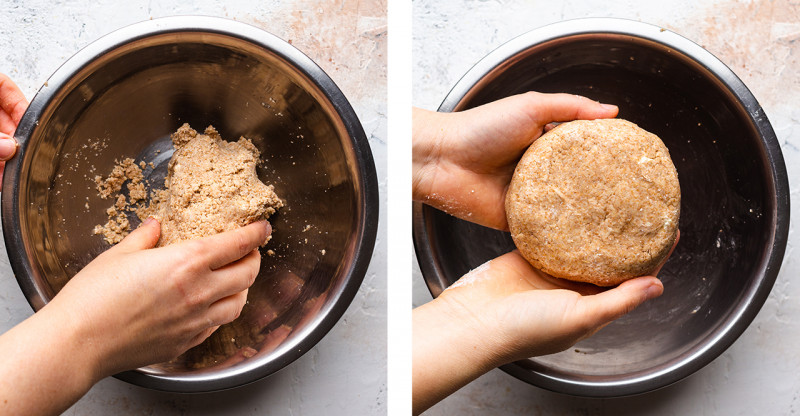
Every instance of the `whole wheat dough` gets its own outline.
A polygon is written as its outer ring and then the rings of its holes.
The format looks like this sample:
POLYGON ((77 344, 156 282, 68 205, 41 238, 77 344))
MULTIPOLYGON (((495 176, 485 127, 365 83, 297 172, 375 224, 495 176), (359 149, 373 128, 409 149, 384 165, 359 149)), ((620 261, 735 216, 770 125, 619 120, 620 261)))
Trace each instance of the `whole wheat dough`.
POLYGON ((170 160, 168 174, 165 180, 165 190, 152 201, 147 210, 139 212, 140 217, 153 216, 161 222, 161 237, 157 246, 162 246, 232 230, 269 216, 284 205, 271 186, 261 182, 256 173, 256 165, 259 160, 259 152, 249 139, 242 137, 236 142, 225 142, 212 126, 207 127, 204 134, 200 134, 185 123, 172 136, 175 152, 170 160))
POLYGON ((131 230, 125 212, 135 212, 142 221, 151 215, 161 222, 161 236, 157 246, 162 246, 231 230, 268 217, 284 204, 274 191, 273 186, 262 183, 256 175, 256 165, 259 160, 259 152, 249 139, 242 137, 236 142, 225 142, 211 125, 201 135, 185 123, 171 136, 175 151, 169 163, 164 188, 151 193, 149 204, 136 203, 146 196, 142 179, 141 164, 137 166, 132 159, 126 159, 117 165, 107 179, 99 177, 95 179, 100 196, 104 198, 115 196, 117 203, 107 211, 109 222, 95 227, 94 234, 102 234, 110 245, 119 242, 131 230), (128 181, 129 201, 120 192, 124 181, 128 181))
POLYGON ((666 258, 676 238, 680 209, 680 189, 677 174, 666 147, 658 137, 624 119, 565 122, 536 140, 525 153, 515 169, 506 197, 506 213, 512 237, 521 254, 535 267, 556 277, 608 286, 651 272, 666 258))

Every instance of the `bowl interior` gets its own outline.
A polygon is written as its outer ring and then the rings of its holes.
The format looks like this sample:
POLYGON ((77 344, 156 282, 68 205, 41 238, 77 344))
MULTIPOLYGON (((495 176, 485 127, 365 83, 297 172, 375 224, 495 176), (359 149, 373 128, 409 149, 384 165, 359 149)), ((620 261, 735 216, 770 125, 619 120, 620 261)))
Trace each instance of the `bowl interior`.
MULTIPOLYGON (((22 156, 19 189, 20 230, 33 276, 47 301, 86 264, 109 247, 91 228, 106 221, 105 211, 114 201, 100 199, 93 183, 95 175, 108 176, 116 160, 128 157, 154 164, 143 171, 152 186, 161 187, 172 150, 170 134, 186 121, 199 131, 213 124, 226 140, 249 137, 260 150, 264 163, 257 168, 260 179, 273 186, 287 205, 271 218, 273 238, 262 250, 262 269, 248 296, 248 302, 237 321, 219 328, 209 339, 172 362, 142 369, 145 373, 178 377, 215 371, 253 361, 264 362, 279 354, 328 313, 349 279, 363 218, 361 168, 346 124, 316 82, 278 54, 240 38, 220 33, 183 31, 146 36, 111 48, 66 78, 43 109, 22 156)), ((130 217, 133 226, 139 224, 138 218, 130 217)))
MULTIPOLYGON (((665 370, 713 344, 713 339, 734 322, 757 286, 761 284, 764 264, 771 247, 776 208, 773 178, 758 131, 741 102, 706 68, 680 52, 650 40, 619 34, 569 35, 532 46, 490 71, 457 102, 456 111, 476 106, 507 96, 528 91, 573 93, 620 106, 619 115, 658 135, 666 143, 678 172, 682 194, 679 245, 659 275, 665 285, 665 293, 565 352, 522 361, 506 367, 509 372, 534 384, 573 393, 578 390, 560 388, 557 383, 624 383, 665 370)), ((425 277, 434 295, 472 268, 515 247, 509 234, 478 226, 425 206, 419 206, 417 220, 424 224, 423 246, 429 247, 440 279, 425 277)), ((605 393, 583 391, 595 396, 605 393)))

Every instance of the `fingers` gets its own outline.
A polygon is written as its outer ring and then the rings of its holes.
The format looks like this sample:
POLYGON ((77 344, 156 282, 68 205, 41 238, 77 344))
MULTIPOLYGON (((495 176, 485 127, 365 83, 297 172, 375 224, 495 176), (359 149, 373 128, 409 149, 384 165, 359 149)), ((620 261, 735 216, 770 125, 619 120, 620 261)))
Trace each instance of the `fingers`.
MULTIPOLYGON (((7 75, 0 73, 0 107, 5 113, 9 115, 15 126, 18 125, 28 105, 28 101, 27 100, 19 88, 7 75)), ((11 133, 11 131, 7 131, 6 133, 11 133)))
POLYGON ((212 324, 217 326, 226 324, 238 318, 246 302, 248 290, 245 290, 240 292, 223 298, 213 303, 209 306, 208 315, 209 320, 212 324))
POLYGON ((651 276, 645 276, 632 279, 622 283, 617 287, 594 295, 582 297, 575 311, 575 317, 581 326, 588 328, 597 328, 630 312, 647 300, 660 296, 663 292, 663 286, 660 280, 651 276))
POLYGON ((189 341, 187 349, 200 344, 218 329, 222 325, 229 323, 239 317, 247 299, 248 289, 223 298, 215 302, 210 305, 207 314, 207 320, 210 326, 199 333, 189 341))
POLYGON ((618 112, 618 107, 608 104, 602 104, 585 97, 571 94, 545 94, 533 92, 525 93, 528 98, 528 107, 541 126, 549 123, 556 122, 570 121, 580 119, 587 119, 612 118, 616 116, 618 112))
POLYGON ((537 272, 541 274, 541 280, 549 282, 549 284, 553 286, 547 289, 567 289, 578 293, 584 296, 593 295, 603 292, 608 289, 589 283, 576 281, 572 281, 552 276, 546 273, 537 270, 537 272))
POLYGON ((153 248, 158 242, 160 235, 160 224, 156 219, 149 217, 136 229, 110 250, 130 252, 153 248))
POLYGON ((264 243, 267 238, 271 233, 271 226, 268 221, 262 220, 241 228, 201 239, 202 243, 213 249, 204 250, 205 255, 204 259, 212 270, 217 269, 227 264, 240 259, 264 243))
MULTIPOLYGON (((509 268, 508 274, 514 273, 519 276, 514 280, 525 283, 529 286, 523 287, 527 290, 532 289, 544 290, 561 289, 571 290, 584 295, 596 294, 604 289, 591 284, 571 281, 554 277, 531 266, 529 262, 516 249, 492 261, 503 264, 509 268)), ((509 286, 509 283, 504 283, 505 286, 509 286)))
POLYGON ((11 136, 4 133, 0 132, 0 161, 6 161, 12 158, 17 150, 18 144, 15 139, 11 136))
POLYGON ((202 331, 189 341, 184 351, 194 347, 200 344, 218 329, 219 325, 213 327, 207 328, 202 331))
POLYGON ((243 291, 250 287, 254 282, 259 272, 261 256, 258 250, 254 250, 241 259, 216 270, 210 276, 211 282, 215 286, 212 292, 212 299, 218 299, 223 298, 243 291))

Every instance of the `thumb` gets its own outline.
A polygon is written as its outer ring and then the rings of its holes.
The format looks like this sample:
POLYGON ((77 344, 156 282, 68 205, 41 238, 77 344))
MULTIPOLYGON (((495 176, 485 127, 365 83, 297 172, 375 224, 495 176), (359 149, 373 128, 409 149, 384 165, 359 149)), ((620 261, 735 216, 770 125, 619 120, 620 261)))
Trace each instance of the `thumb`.
POLYGON ((663 285, 660 280, 652 276, 633 278, 621 284, 617 287, 594 295, 582 297, 577 310, 577 318, 584 327, 600 327, 632 311, 647 300, 660 296, 663 292, 663 285))
POLYGON ((160 235, 160 224, 154 217, 148 217, 139 227, 127 236, 113 248, 119 251, 130 252, 153 248, 158 242, 160 235))
POLYGON ((18 145, 15 139, 11 136, 7 134, 0 132, 0 161, 6 161, 12 158, 17 151, 18 145))

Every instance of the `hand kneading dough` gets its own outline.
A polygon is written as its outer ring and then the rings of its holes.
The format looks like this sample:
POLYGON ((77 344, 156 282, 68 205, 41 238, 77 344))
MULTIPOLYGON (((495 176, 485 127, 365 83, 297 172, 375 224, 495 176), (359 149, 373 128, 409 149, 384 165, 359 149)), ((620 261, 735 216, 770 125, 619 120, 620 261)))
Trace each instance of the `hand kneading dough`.
POLYGON ((224 142, 217 131, 209 125, 204 134, 200 134, 184 123, 172 137, 175 152, 169 163, 168 175, 165 181, 165 190, 149 205, 148 213, 161 221, 161 237, 157 246, 161 246, 231 230, 268 217, 283 205, 271 186, 266 185, 259 180, 255 169, 259 159, 259 152, 249 139, 242 137, 236 142, 224 142))
POLYGON ((680 209, 680 189, 677 174, 666 147, 658 137, 625 120, 607 119, 564 123, 540 137, 529 147, 516 167, 506 198, 506 213, 512 237, 521 254, 535 267, 556 277, 604 286, 616 285, 626 280, 652 272, 667 256, 676 238, 680 209))

